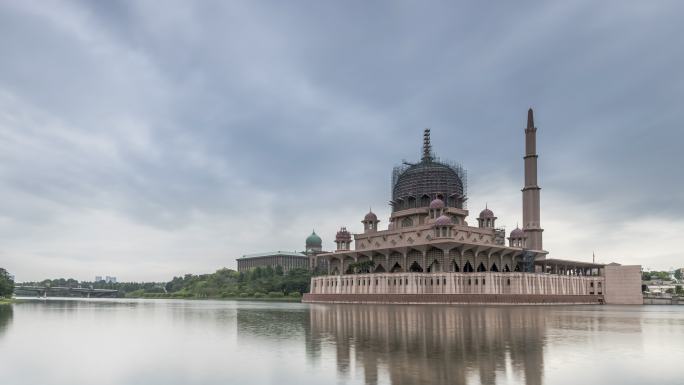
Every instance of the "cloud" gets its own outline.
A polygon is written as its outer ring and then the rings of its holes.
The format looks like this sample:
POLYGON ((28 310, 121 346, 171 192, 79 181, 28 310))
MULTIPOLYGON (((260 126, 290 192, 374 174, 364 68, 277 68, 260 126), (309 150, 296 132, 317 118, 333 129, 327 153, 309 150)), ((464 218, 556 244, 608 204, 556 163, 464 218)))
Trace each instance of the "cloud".
POLYGON ((502 3, 494 7, 437 2, 428 4, 402 2, 381 5, 224 2, 172 2, 163 7, 151 2, 79 2, 40 4, 12 1, 0 4, 0 238, 0 263, 24 281, 65 275, 87 280, 96 275, 116 275, 122 280, 167 280, 171 275, 234 266, 234 257, 250 252, 299 249, 313 226, 331 249, 335 230, 343 224, 357 231, 368 205, 384 219, 389 216, 390 172, 395 163, 419 158, 422 128, 432 127, 434 150, 442 157, 461 162, 469 171, 470 209, 476 215, 487 201, 509 230, 520 218, 522 131, 527 107, 534 105, 539 132, 542 215, 546 245, 554 257, 587 258, 593 249, 603 258, 665 269, 677 263, 675 230, 683 227, 684 199, 679 168, 684 131, 680 129, 684 52, 671 38, 681 35, 681 3, 579 2, 541 5, 533 2, 502 3))

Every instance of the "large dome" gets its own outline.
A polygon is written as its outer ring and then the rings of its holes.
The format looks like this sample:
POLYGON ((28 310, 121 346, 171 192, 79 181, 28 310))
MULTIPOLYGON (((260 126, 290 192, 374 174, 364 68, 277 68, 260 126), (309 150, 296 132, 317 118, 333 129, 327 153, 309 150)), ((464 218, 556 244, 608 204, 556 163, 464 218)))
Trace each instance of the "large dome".
POLYGON ((428 207, 433 199, 440 198, 445 201, 447 206, 462 208, 465 200, 465 172, 460 166, 450 165, 428 158, 418 163, 395 168, 392 190, 393 211, 416 207, 428 207))

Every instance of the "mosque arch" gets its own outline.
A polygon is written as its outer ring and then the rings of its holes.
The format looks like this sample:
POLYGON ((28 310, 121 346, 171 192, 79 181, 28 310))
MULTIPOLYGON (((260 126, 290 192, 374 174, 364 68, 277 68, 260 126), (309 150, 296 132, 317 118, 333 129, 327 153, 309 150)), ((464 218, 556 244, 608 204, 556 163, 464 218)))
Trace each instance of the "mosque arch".
POLYGON ((402 227, 409 227, 413 226, 413 220, 410 218, 412 217, 406 217, 402 219, 401 224, 402 227))
POLYGON ((424 272, 424 267, 423 267, 421 262, 423 262, 423 256, 421 252, 417 250, 413 249, 412 249, 408 252, 407 257, 407 264, 409 267, 409 271, 415 271, 413 270, 412 270, 414 263, 418 265, 420 272, 424 272))
POLYGON ((442 271, 442 267, 438 260, 434 259, 432 262, 428 267, 427 272, 440 272, 442 271))
POLYGON ((383 265, 382 263, 378 263, 373 272, 376 273, 382 273, 386 272, 386 270, 383 265))
POLYGON ((499 270, 496 264, 497 263, 492 263, 491 268, 490 266, 490 271, 495 272, 499 272, 499 270))
POLYGON ((478 265, 477 270, 477 272, 485 272, 486 270, 486 269, 483 263, 482 262, 478 265))
POLYGON ((460 263, 461 265, 460 253, 457 248, 452 248, 454 249, 449 250, 449 255, 448 253, 450 263, 452 268, 452 271, 460 271, 458 270, 460 263))
POLYGON ((463 268, 463 272, 466 273, 473 272, 474 270, 469 260, 468 262, 466 262, 463 268))
POLYGON ((511 271, 508 264, 505 264, 503 270, 503 272, 509 272, 511 271))
POLYGON ((401 265, 403 262, 403 258, 402 254, 396 251, 395 251, 391 253, 390 253, 388 262, 387 266, 391 267, 389 272, 394 272, 393 270, 395 265, 398 265, 401 272, 401 265))
POLYGON ((430 261, 430 266, 436 262, 440 270, 434 270, 430 267, 428 267, 428 272, 438 271, 442 271, 444 266, 446 266, 444 259, 444 251, 438 248, 432 247, 426 252, 427 261, 430 261))
POLYGON ((403 270, 401 266, 398 262, 395 262, 395 263, 392 267, 390 271, 391 273, 402 272, 403 272, 403 270))
POLYGON ((423 269, 417 261, 415 261, 410 265, 409 270, 411 272, 423 272, 423 269))

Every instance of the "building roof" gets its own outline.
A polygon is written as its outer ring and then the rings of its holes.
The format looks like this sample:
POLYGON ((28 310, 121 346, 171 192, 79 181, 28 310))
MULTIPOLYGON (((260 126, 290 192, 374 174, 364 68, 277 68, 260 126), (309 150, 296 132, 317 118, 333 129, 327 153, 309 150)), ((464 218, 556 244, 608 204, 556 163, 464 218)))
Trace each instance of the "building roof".
POLYGON ((240 259, 255 258, 263 257, 278 256, 306 257, 306 255, 302 253, 298 252, 278 251, 272 251, 274 252, 270 252, 256 253, 243 255, 240 259))

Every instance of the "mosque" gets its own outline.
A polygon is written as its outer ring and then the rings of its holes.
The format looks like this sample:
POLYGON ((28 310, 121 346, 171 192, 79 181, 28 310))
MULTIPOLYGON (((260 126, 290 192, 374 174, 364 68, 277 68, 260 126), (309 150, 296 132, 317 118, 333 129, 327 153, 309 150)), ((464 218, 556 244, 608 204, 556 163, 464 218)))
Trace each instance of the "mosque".
POLYGON ((492 209, 485 207, 476 218, 477 226, 471 226, 466 220, 469 214, 465 204, 467 200, 467 173, 460 164, 438 159, 432 152, 429 128, 424 131, 422 158, 416 163, 406 163, 394 169, 392 176, 391 214, 386 229, 380 229, 380 221, 375 213, 369 212, 362 218, 363 233, 352 234, 343 226, 335 236, 336 251, 316 253, 315 259, 324 261, 327 275, 312 277, 310 293, 304 295, 304 302, 381 303, 527 303, 542 304, 565 303, 599 304, 604 303, 642 304, 640 266, 623 266, 615 263, 603 264, 548 258, 549 252, 543 248, 543 229, 541 225, 540 194, 537 171, 538 159, 533 111, 529 109, 525 128, 524 183, 522 190, 522 228, 517 227, 508 234, 496 225, 497 217, 492 209))

